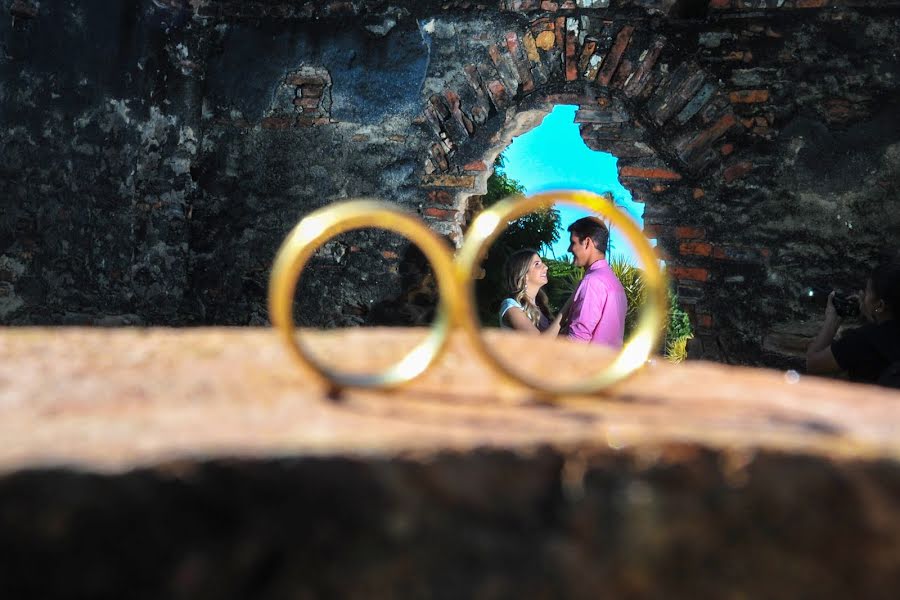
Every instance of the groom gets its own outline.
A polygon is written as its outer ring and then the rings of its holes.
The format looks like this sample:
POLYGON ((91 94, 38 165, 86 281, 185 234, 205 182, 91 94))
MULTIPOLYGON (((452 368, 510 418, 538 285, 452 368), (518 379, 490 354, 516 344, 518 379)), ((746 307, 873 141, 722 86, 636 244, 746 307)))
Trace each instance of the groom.
POLYGON ((574 257, 574 264, 585 268, 585 275, 574 294, 568 316, 568 338, 618 348, 623 346, 624 329, 627 301, 624 289, 606 260, 609 232, 605 224, 598 218, 586 217, 573 222, 568 228, 570 243, 568 250, 574 257))

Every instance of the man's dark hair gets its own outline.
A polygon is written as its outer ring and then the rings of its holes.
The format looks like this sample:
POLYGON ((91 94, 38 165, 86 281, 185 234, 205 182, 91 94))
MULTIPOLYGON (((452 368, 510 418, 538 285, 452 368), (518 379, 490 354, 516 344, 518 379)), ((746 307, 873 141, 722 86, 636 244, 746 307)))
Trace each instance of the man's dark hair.
POLYGON ((874 269, 871 275, 872 286, 876 296, 885 302, 896 319, 900 315, 900 281, 900 260, 893 258, 884 261, 874 269))
POLYGON ((586 238, 591 238, 596 248, 605 254, 606 253, 609 239, 609 231, 604 222, 597 217, 584 217, 573 222, 567 229, 567 231, 574 234, 578 239, 582 241, 586 238))

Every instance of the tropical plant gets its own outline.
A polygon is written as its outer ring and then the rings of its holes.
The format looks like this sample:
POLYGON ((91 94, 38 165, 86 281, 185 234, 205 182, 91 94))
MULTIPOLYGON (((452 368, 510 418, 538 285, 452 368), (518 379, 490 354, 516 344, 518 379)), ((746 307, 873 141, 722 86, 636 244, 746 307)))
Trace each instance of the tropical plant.
POLYGON ((641 271, 620 255, 610 256, 609 264, 625 290, 628 301, 625 324, 626 335, 630 334, 634 329, 637 323, 640 309, 643 305, 646 295, 646 290, 641 271))
POLYGON ((665 353, 666 358, 671 362, 676 364, 681 362, 687 358, 687 344, 689 340, 693 338, 693 334, 671 339, 667 338, 665 353))

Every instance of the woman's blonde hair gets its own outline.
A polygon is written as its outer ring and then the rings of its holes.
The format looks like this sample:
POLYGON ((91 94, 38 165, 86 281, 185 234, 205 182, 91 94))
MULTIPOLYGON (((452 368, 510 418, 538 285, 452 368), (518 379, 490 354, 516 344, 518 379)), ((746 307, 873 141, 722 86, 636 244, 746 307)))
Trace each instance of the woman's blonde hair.
POLYGON ((549 308, 548 296, 540 289, 533 302, 526 292, 526 276, 534 256, 539 256, 537 251, 532 249, 522 249, 511 254, 508 258, 504 267, 506 292, 523 307, 525 314, 536 327, 540 326, 542 314, 548 319, 552 319, 552 314, 549 308))

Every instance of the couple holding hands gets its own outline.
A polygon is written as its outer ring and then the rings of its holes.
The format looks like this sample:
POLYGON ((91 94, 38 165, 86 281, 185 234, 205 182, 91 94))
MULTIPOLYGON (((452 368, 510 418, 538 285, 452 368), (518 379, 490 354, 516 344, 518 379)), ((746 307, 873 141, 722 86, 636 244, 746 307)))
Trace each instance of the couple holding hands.
POLYGON ((599 218, 586 217, 573 222, 568 228, 570 239, 569 252, 573 254, 575 266, 585 267, 585 274, 577 289, 557 315, 553 316, 546 295, 541 288, 548 283, 547 267, 534 249, 524 249, 513 253, 507 261, 505 268, 505 280, 508 296, 501 304, 499 314, 500 326, 536 335, 565 335, 571 339, 618 348, 622 348, 627 307, 626 292, 605 258, 610 232, 599 218))

